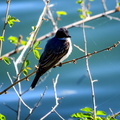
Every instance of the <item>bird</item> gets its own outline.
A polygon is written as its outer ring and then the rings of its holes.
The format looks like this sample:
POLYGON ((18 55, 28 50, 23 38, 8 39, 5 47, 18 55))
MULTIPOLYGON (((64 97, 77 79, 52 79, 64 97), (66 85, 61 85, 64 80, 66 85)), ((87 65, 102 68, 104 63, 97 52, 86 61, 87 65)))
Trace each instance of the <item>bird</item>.
POLYGON ((67 57, 71 54, 72 50, 72 43, 70 38, 71 38, 67 29, 62 27, 63 28, 59 28, 56 33, 54 37, 48 40, 46 44, 43 52, 41 56, 39 61, 39 65, 34 79, 30 87, 32 89, 34 89, 40 77, 50 69, 54 67, 55 65, 59 64, 67 58, 69 58, 67 57))

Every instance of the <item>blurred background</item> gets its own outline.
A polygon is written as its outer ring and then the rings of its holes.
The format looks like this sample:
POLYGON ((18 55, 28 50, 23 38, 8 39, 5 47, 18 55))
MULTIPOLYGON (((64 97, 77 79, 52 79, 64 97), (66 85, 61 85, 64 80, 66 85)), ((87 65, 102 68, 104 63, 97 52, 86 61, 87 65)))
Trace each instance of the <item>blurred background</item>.
MULTIPOLYGON (((77 112, 84 107, 92 107, 91 88, 89 78, 87 74, 86 68, 85 59, 80 59, 82 60, 78 60, 76 64, 70 63, 56 68, 51 70, 45 81, 40 84, 32 91, 28 92, 22 96, 23 100, 32 108, 33 108, 35 104, 40 98, 40 96, 43 92, 46 86, 48 86, 48 90, 47 90, 45 95, 41 102, 40 106, 33 113, 30 118, 32 120, 39 119, 51 110, 51 109, 55 104, 54 93, 53 89, 52 80, 56 78, 57 74, 60 74, 57 86, 57 91, 58 97, 64 97, 60 100, 60 104, 56 110, 61 116, 67 120, 73 120, 73 118, 70 118, 70 115, 77 112)), ((111 115, 112 114, 109 109, 110 107, 114 113, 120 111, 120 63, 120 45, 110 51, 105 51, 101 53, 94 55, 89 58, 89 63, 90 69, 93 79, 94 79, 99 81, 94 83, 97 109, 102 110, 106 112, 111 115)), ((28 38, 31 31, 32 31, 31 26, 35 26, 42 11, 44 7, 44 4, 42 0, 12 0, 11 2, 9 14, 19 19, 21 22, 16 24, 10 29, 7 25, 5 37, 5 41, 3 44, 3 54, 14 49, 14 45, 13 45, 6 39, 10 36, 17 36, 22 35, 25 41, 27 36, 28 38)), ((118 41, 120 41, 120 21, 113 20, 103 17, 84 23, 86 25, 94 27, 93 29, 86 28, 86 35, 88 46, 88 51, 89 53, 103 49, 112 45, 118 41)), ((50 4, 55 5, 51 8, 54 18, 57 18, 56 11, 67 11, 67 16, 61 16, 61 19, 58 23, 58 27, 64 26, 80 20, 79 14, 77 11, 80 7, 76 2, 76 0, 51 0, 50 4)), ((6 116, 8 120, 16 120, 16 113, 8 108, 2 103, 4 103, 15 109, 17 109, 18 98, 16 94, 13 89, 9 89, 8 94, 4 94, 0 96, 0 113, 6 116)), ((9 72, 12 77, 15 76, 15 72, 13 64, 7 65, 2 61, 0 61, 0 84, 4 83, 3 87, 0 90, 1 91, 11 84, 9 80, 6 72, 9 72)), ((68 30, 72 38, 72 43, 77 45, 84 49, 84 45, 82 28, 74 27, 68 30)), ((96 0, 91 3, 90 11, 92 11, 92 15, 95 15, 104 12, 103 6, 100 0, 96 0)), ((53 27, 50 21, 44 21, 42 25, 38 34, 37 38, 43 35, 52 31, 53 27)), ((2 32, 3 24, 6 8, 6 4, 5 0, 0 0, 0 32, 2 32)), ((69 60, 85 55, 83 53, 73 46, 73 51, 71 55, 67 60, 69 60)), ((25 81, 21 82, 22 86, 22 92, 29 88, 33 79, 35 75, 34 75, 29 78, 30 80, 29 82, 25 81)), ((106 4, 109 10, 115 9, 116 4, 115 0, 106 0, 106 4)), ((22 105, 21 112, 21 120, 24 120, 29 113, 28 109, 22 105)), ((39 62, 34 58, 33 54, 30 54, 29 58, 31 62, 30 66, 34 71, 34 67, 39 62)), ((54 112, 44 120, 61 120, 55 113, 54 112)), ((44 39, 38 47, 44 48, 45 45, 48 39, 44 39)), ((112 16, 120 18, 120 13, 118 12, 110 15, 112 16)), ((17 58, 19 53, 12 56, 12 57, 17 58)), ((42 53, 43 49, 39 52, 42 53)))

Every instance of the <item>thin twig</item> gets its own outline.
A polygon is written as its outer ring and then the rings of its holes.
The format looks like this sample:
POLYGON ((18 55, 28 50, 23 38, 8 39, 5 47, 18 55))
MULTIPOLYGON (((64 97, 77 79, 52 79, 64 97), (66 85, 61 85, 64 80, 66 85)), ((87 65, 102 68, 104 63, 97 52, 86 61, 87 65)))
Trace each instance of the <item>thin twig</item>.
MULTIPOLYGON (((107 10, 107 6, 106 5, 105 0, 102 0, 103 8, 104 8, 105 16, 111 20, 115 20, 120 21, 120 19, 116 17, 111 16, 106 14, 107 10)), ((119 8, 119 7, 118 6, 118 8, 119 8)))
POLYGON ((11 110, 15 112, 16 113, 18 112, 10 106, 5 103, 2 104, 4 105, 10 109, 11 110))
POLYGON ((107 12, 107 7, 105 1, 106 0, 101 0, 103 5, 104 11, 105 12, 107 12))
MULTIPOLYGON (((86 19, 81 20, 65 26, 62 26, 68 29, 72 27, 76 27, 74 26, 90 21, 101 17, 105 17, 103 16, 111 14, 117 12, 119 12, 115 10, 111 10, 104 13, 101 13, 90 17, 86 19)), ((10 52, 3 55, 4 57, 8 57, 24 49, 25 47, 26 46, 21 46, 17 49, 15 50, 17 51, 14 50, 10 52)), ((43 36, 38 38, 37 41, 40 41, 52 36, 55 34, 55 31, 48 33, 44 35, 43 36)), ((2 57, 0 57, 0 60, 2 60, 2 57)))
POLYGON ((57 107, 59 104, 58 100, 59 102, 59 98, 57 96, 57 92, 56 87, 58 80, 59 74, 57 75, 55 81, 53 78, 53 85, 54 89, 55 103, 56 103, 54 107, 52 107, 52 109, 45 115, 41 118, 39 119, 42 120, 44 119, 51 114, 53 111, 54 113, 54 111, 57 107))
POLYGON ((57 31, 58 28, 56 23, 53 17, 50 7, 48 7, 48 17, 51 21, 53 25, 53 31, 57 31))
MULTIPOLYGON (((2 32, 2 36, 4 37, 5 35, 5 31, 8 19, 8 16, 10 5, 11 0, 6 0, 7 6, 6 11, 4 24, 2 32)), ((0 40, 0 58, 2 54, 2 40, 0 40)))
POLYGON ((11 85, 1 92, 0 91, 0 95, 7 92, 7 90, 8 90, 13 87, 13 86, 26 79, 36 73, 37 70, 31 73, 25 77, 17 81, 11 85))
POLYGON ((84 50, 78 46, 74 44, 73 44, 77 49, 84 53, 85 53, 85 50, 84 50))
POLYGON ((62 120, 66 120, 55 110, 54 111, 62 120))
MULTIPOLYGON (((25 107, 29 109, 31 112, 32 108, 29 107, 23 100, 15 87, 14 85, 13 88, 18 97, 25 107)), ((10 80, 11 84, 13 84, 13 81, 9 73, 7 71, 7 74, 10 80)))
POLYGON ((47 10, 49 2, 51 1, 49 0, 45 3, 45 6, 42 13, 39 18, 38 23, 37 23, 35 31, 33 31, 28 42, 27 41, 27 45, 26 45, 21 53, 16 61, 16 64, 20 63, 21 61, 22 63, 22 59, 26 51, 30 45, 33 40, 35 40, 38 32, 42 23, 42 22, 47 10))
MULTIPOLYGON (((93 82, 94 84, 90 70, 89 65, 88 57, 86 57, 85 61, 86 59, 86 67, 88 74, 91 86, 92 99, 93 105, 92 103, 93 107, 93 116, 95 120, 96 117, 96 104, 95 97, 94 86, 93 82)), ((87 52, 87 43, 86 36, 85 29, 83 26, 83 34, 85 47, 85 55, 89 54, 87 52)), ((83 25, 84 27, 84 22, 83 25)))
MULTIPOLYGON (((59 64, 53 67, 55 67, 59 66, 69 63, 74 62, 81 59, 91 56, 95 54, 97 54, 104 51, 109 51, 116 47, 120 44, 120 41, 118 41, 118 42, 109 47, 106 48, 98 51, 94 51, 93 53, 88 53, 88 54, 81 57, 79 57, 75 59, 70 60, 59 64)), ((8 90, 15 85, 24 80, 28 78, 37 72, 37 70, 35 70, 35 71, 31 73, 25 77, 17 81, 2 91, 1 90, 0 95, 7 92, 7 90, 8 90)))
POLYGON ((26 120, 31 116, 35 109, 39 106, 41 101, 45 95, 46 92, 48 88, 46 85, 44 92, 41 94, 40 98, 33 109, 30 111, 28 115, 25 119, 26 120))

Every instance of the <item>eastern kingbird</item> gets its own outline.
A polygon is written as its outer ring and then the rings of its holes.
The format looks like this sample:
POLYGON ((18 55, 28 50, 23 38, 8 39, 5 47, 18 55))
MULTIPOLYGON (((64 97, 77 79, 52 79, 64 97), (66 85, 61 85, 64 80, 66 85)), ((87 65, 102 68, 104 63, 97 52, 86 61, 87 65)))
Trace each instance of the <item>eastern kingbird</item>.
POLYGON ((61 29, 57 29, 59 30, 57 31, 55 36, 49 40, 48 41, 45 47, 44 51, 41 56, 39 62, 39 67, 36 73, 36 75, 31 85, 32 90, 36 85, 40 77, 47 71, 51 68, 60 63, 64 60, 71 54, 72 50, 72 46, 70 38, 71 36, 69 34, 67 29, 65 28, 59 28, 61 29))

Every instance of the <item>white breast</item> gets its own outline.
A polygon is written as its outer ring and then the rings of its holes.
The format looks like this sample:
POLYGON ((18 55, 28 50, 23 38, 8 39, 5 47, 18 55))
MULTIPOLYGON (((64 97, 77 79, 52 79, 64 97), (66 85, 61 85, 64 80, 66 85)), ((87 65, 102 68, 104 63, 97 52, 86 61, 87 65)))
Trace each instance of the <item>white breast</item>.
POLYGON ((70 54, 71 54, 72 50, 72 46, 71 39, 70 38, 66 38, 67 42, 68 41, 70 45, 68 52, 59 62, 60 63, 66 59, 66 57, 67 59, 70 54))

